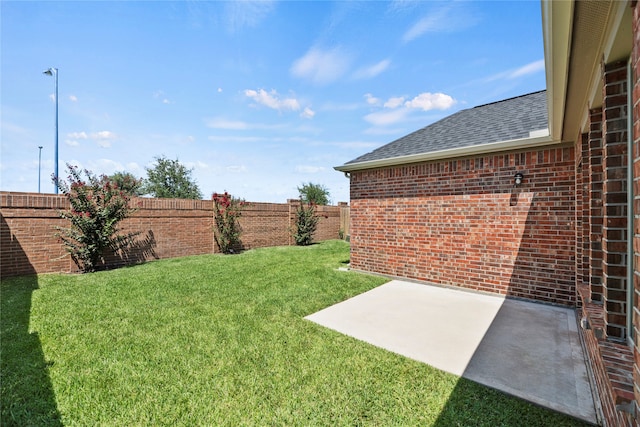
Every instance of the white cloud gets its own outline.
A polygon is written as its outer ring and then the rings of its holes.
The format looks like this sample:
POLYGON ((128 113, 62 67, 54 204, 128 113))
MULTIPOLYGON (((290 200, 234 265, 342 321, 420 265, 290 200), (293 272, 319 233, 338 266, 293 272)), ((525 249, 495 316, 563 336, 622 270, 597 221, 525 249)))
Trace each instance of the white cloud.
POLYGON ((324 167, 318 166, 303 165, 299 165, 295 167, 295 171, 299 173, 313 174, 316 173, 322 172, 326 169, 324 167))
POLYGON ((369 105, 377 105, 380 103, 380 99, 375 97, 371 94, 370 93, 366 93, 364 96, 364 97, 366 101, 369 105))
MULTIPOLYGON (((116 161, 109 159, 103 159, 88 162, 87 169, 90 170, 97 175, 111 175, 117 171, 124 171, 125 169, 122 164, 116 161)), ((79 167, 82 168, 82 166, 79 167)))
POLYGON ((66 144, 72 146, 78 146, 79 144, 78 140, 86 140, 90 139, 96 141, 99 146, 105 148, 109 148, 111 145, 111 140, 117 139, 117 135, 110 131, 105 131, 93 132, 89 134, 83 131, 79 132, 72 132, 67 134, 67 138, 65 141, 66 144))
MULTIPOLYGON (((370 113, 364 116, 364 120, 377 127, 388 127, 392 125, 414 119, 409 116, 415 116, 414 111, 417 110, 427 111, 434 110, 444 110, 453 106, 457 102, 452 97, 443 93, 432 93, 426 92, 420 94, 409 100, 403 96, 389 98, 383 105, 384 109, 370 113)), ((389 129, 383 129, 381 133, 379 129, 370 129, 364 133, 373 134, 387 134, 389 129)))
POLYGON ((404 104, 407 108, 411 108, 422 109, 423 111, 427 111, 435 109, 444 110, 453 106, 456 101, 451 96, 441 93, 432 94, 432 93, 427 92, 419 95, 404 104))
POLYGON ((387 126, 396 123, 405 119, 409 112, 409 110, 405 108, 401 109, 396 109, 389 111, 383 111, 371 113, 365 116, 364 119, 368 122, 376 126, 387 126))
POLYGON ((405 32, 402 38, 403 42, 409 42, 421 36, 426 33, 453 32, 462 30, 474 25, 478 19, 469 9, 468 3, 460 4, 450 3, 445 6, 439 8, 433 11, 419 20, 405 32))
POLYGON ((195 162, 182 162, 187 168, 192 169, 200 170, 209 169, 209 165, 208 164, 201 161, 197 161, 195 162))
POLYGON ((88 139, 88 137, 87 133, 83 131, 84 132, 76 132, 68 133, 67 136, 68 138, 75 139, 88 139))
POLYGON ((308 107, 305 107, 303 111, 300 115, 301 117, 310 119, 314 117, 315 116, 315 112, 308 107))
POLYGON ((217 90, 218 93, 222 93, 223 91, 223 89, 219 87, 217 90))
POLYGON ((69 98, 69 100, 73 102, 77 102, 78 100, 78 98, 74 95, 70 95, 69 98))
POLYGON ((527 64, 517 69, 510 73, 506 76, 511 79, 534 73, 541 71, 544 71, 545 67, 545 63, 544 59, 543 59, 527 64))
POLYGON ((404 101, 405 101, 405 97, 401 96, 403 97, 394 97, 390 98, 385 102, 383 106, 387 108, 393 109, 403 105, 404 101))
POLYGON ((101 131, 97 132, 91 133, 90 137, 93 139, 102 140, 116 139, 117 135, 112 132, 108 131, 101 131))
POLYGON ((163 99, 162 103, 165 104, 170 104, 170 101, 169 100, 165 98, 166 99, 163 99))
POLYGON ((258 91, 248 89, 244 91, 244 95, 252 99, 257 103, 279 111, 286 110, 297 111, 300 109, 300 105, 297 99, 293 98, 281 98, 275 90, 268 92, 263 89, 259 89, 258 91))
POLYGON ((327 84, 335 81, 344 75, 349 68, 351 60, 349 56, 339 48, 327 50, 323 50, 313 47, 305 55, 295 61, 291 68, 291 73, 296 77, 309 80, 314 83, 319 84, 327 84))
POLYGON ((389 59, 385 59, 371 66, 359 69, 354 74, 354 78, 359 79, 372 78, 380 74, 386 70, 389 66, 391 62, 389 59))

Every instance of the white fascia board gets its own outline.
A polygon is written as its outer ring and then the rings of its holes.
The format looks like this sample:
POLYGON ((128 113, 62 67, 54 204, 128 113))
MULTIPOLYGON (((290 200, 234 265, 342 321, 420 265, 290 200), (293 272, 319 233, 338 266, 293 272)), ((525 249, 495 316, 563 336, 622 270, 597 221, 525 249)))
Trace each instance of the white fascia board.
POLYGON ((550 136, 559 141, 562 137, 568 76, 574 1, 565 1, 541 0, 546 82, 550 136))
POLYGON ((450 149, 411 155, 346 164, 334 167, 336 171, 346 172, 403 165, 413 163, 455 158, 472 156, 484 154, 493 154, 501 152, 526 149, 558 144, 562 141, 554 140, 546 131, 546 135, 477 145, 450 149))

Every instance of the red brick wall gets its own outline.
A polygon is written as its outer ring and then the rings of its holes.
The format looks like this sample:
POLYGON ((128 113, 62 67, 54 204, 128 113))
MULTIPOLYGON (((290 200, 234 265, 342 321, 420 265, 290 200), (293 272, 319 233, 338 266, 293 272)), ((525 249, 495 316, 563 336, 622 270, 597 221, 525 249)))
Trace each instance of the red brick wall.
POLYGON ((576 303, 575 280, 575 160, 573 147, 566 147, 434 162, 353 172, 351 176, 351 266, 355 269, 508 295, 535 300, 572 306, 576 303), (524 174, 524 183, 515 189, 513 177, 518 170, 524 174))
POLYGON ((615 120, 607 122, 602 108, 589 110, 589 132, 581 136, 581 140, 576 143, 576 151, 581 150, 583 154, 576 159, 576 222, 577 226, 576 254, 583 252, 583 270, 582 281, 578 269, 577 282, 580 297, 576 303, 580 307, 579 316, 590 326, 586 329, 581 329, 605 425, 618 426, 630 425, 627 414, 617 410, 616 405, 624 404, 633 398, 630 376, 632 357, 631 351, 625 344, 610 342, 607 336, 607 325, 609 321, 608 307, 616 309, 615 303, 605 304, 606 296, 611 297, 613 289, 609 290, 605 283, 615 284, 617 277, 613 273, 616 266, 626 272, 626 255, 612 249, 626 248, 626 240, 620 228, 621 223, 626 224, 626 218, 620 218, 618 213, 627 211, 620 208, 620 200, 626 201, 626 184, 620 181, 626 177, 626 158, 623 163, 617 157, 626 152, 619 145, 616 133, 627 124, 616 125, 615 120), (615 136, 609 137, 607 131, 612 131, 615 136), (610 140, 613 146, 606 147, 610 140))
MULTIPOLYGON (((628 120, 627 65, 626 60, 603 65, 603 108, 589 111, 590 125, 589 146, 584 155, 591 165, 588 185, 578 186, 577 201, 582 197, 587 199, 591 210, 582 218, 590 222, 589 237, 591 244, 588 262, 590 266, 590 280, 578 284, 582 307, 579 315, 590 326, 582 331, 603 417, 603 426, 634 426, 638 424, 629 405, 638 405, 638 377, 637 370, 638 350, 627 345, 627 272, 629 268, 637 269, 637 262, 632 266, 627 254, 628 248, 627 229, 629 210, 627 195, 630 187, 627 181, 628 151, 628 120)), ((638 110, 634 107, 633 120, 638 121, 638 110)), ((638 301, 636 296, 634 304, 636 313, 638 301)), ((635 314, 634 325, 638 320, 635 314)), ((635 148, 635 159, 638 154, 635 148)))
POLYGON ((602 108, 589 110, 589 185, 587 189, 589 201, 589 239, 590 243, 589 254, 590 277, 591 291, 591 300, 598 302, 603 302, 602 243, 603 209, 602 194, 603 188, 602 143, 602 108))
POLYGON ((73 265, 62 246, 54 236, 55 231, 54 226, 64 226, 64 221, 58 218, 57 210, 69 208, 65 198, 60 196, 20 193, 0 193, 0 276, 31 274, 37 272, 70 271, 73 265))
POLYGON ((627 227, 628 223, 627 200, 628 135, 627 106, 628 102, 627 87, 627 61, 618 61, 604 66, 603 107, 603 131, 605 140, 603 152, 603 168, 604 172, 603 191, 603 225, 602 244, 604 299, 606 310, 605 322, 607 336, 615 339, 626 340, 627 332, 626 302, 627 298, 627 227))
MULTIPOLYGON (((56 237, 54 226, 65 226, 66 222, 58 217, 58 210, 69 208, 65 196, 24 193, 0 192, 0 277, 35 273, 76 271, 76 267, 56 237)), ((213 201, 203 200, 160 199, 138 198, 131 202, 139 208, 134 215, 121 223, 121 233, 140 232, 133 247, 124 254, 108 257, 108 265, 119 265, 149 260, 218 252, 213 236, 213 201)), ((294 244, 291 235, 295 219, 295 211, 298 201, 293 200, 286 204, 248 203, 239 222, 243 231, 241 238, 244 249, 294 244)), ((339 206, 320 206, 317 211, 321 218, 313 240, 318 241, 338 238, 341 210, 339 206)))

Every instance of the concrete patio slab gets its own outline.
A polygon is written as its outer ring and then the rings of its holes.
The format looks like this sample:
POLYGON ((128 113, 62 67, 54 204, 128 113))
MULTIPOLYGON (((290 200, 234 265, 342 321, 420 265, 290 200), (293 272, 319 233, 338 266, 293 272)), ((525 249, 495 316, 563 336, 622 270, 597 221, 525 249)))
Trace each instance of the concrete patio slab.
POLYGON ((538 404, 596 424, 596 414, 574 310, 477 293, 395 280, 370 291, 311 315, 307 319, 329 328, 380 347, 538 404))

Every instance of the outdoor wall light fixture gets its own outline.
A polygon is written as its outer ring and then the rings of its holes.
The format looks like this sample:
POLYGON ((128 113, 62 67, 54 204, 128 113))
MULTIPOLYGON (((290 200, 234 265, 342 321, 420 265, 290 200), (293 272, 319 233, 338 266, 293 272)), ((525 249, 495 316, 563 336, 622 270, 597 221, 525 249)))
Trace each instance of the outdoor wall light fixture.
POLYGON ((521 172, 517 172, 514 177, 514 183, 516 187, 520 186, 522 184, 524 176, 523 175, 521 172))

